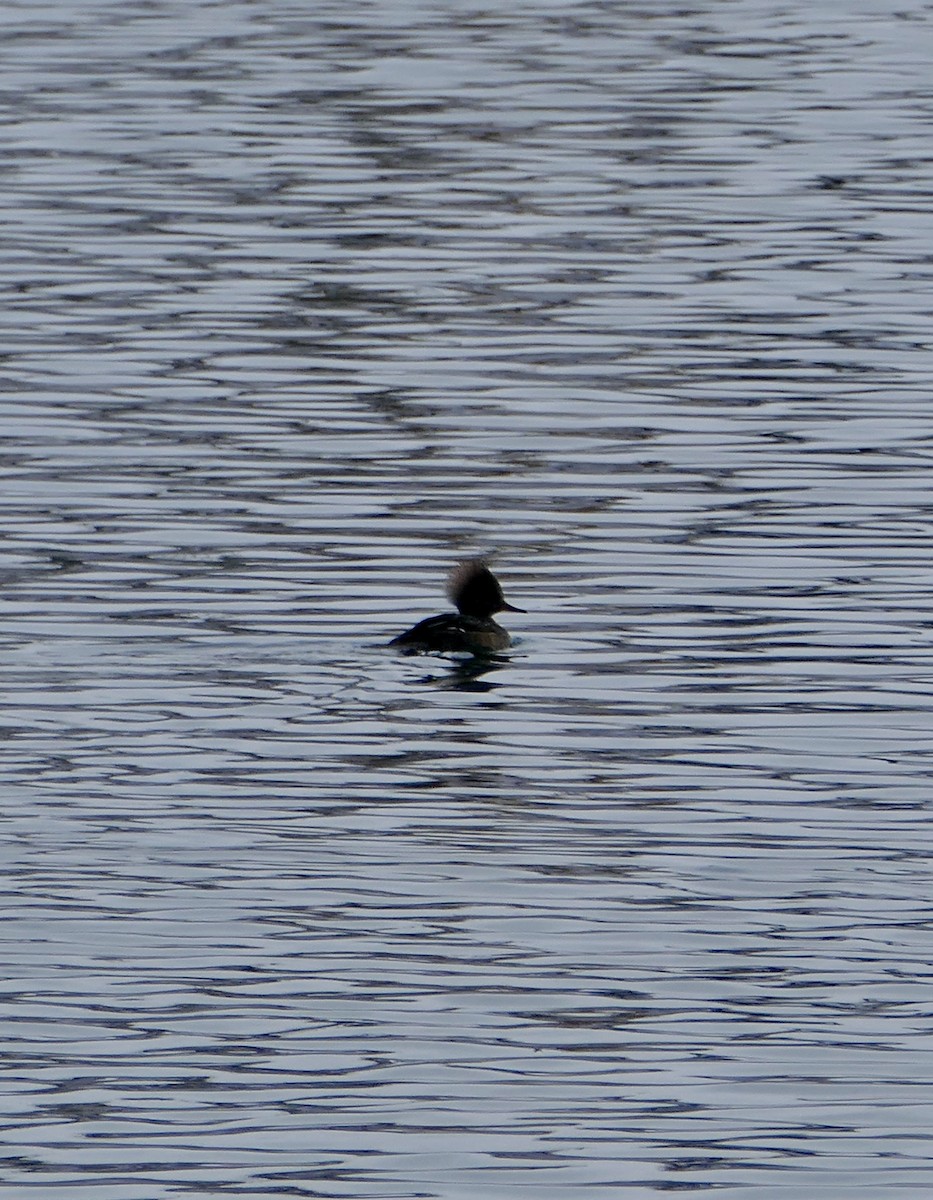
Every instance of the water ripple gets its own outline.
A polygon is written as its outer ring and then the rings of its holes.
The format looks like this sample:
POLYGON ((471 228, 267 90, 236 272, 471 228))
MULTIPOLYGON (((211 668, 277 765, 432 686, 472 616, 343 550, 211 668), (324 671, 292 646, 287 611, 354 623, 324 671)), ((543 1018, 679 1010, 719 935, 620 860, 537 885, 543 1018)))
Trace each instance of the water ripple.
POLYGON ((543 1192, 557 1200, 596 1185, 632 1196, 725 1189, 734 1200, 930 1191, 927 1036, 930 710, 928 124, 927 13, 730 5, 728 19, 679 7, 526 4, 496 13, 377 2, 355 12, 291 4, 109 4, 13 5, 5 9, 3 329, 2 736, 6 1080, 0 1173, 9 1188, 55 1200, 153 1200, 170 1195, 444 1197, 543 1192), (486 551, 524 615, 508 613, 513 650, 485 663, 394 656, 385 642, 414 619, 438 610, 450 563, 486 551))

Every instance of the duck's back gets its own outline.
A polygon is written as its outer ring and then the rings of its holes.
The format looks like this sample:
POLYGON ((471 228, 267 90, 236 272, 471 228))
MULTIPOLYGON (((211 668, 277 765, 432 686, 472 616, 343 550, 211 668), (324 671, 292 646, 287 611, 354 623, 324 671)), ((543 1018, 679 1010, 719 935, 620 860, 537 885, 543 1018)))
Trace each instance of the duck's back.
POLYGON ((510 645, 510 638, 506 630, 490 619, 484 619, 457 613, 449 613, 424 619, 412 628, 393 639, 389 644, 412 653, 423 651, 480 653, 505 649, 510 645))

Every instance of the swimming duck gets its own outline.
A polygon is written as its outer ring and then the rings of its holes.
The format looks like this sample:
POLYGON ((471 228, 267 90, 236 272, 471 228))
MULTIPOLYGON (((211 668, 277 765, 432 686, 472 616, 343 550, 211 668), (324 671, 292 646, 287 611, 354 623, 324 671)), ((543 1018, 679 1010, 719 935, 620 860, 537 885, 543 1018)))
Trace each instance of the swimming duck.
POLYGON ((451 571, 447 585, 447 594, 457 608, 457 613, 446 613, 424 619, 410 629, 394 638, 389 644, 408 653, 433 652, 466 652, 480 654, 506 649, 512 641, 507 631, 492 619, 492 614, 502 611, 525 612, 519 608, 506 602, 500 584, 484 560, 477 558, 460 563, 451 571))

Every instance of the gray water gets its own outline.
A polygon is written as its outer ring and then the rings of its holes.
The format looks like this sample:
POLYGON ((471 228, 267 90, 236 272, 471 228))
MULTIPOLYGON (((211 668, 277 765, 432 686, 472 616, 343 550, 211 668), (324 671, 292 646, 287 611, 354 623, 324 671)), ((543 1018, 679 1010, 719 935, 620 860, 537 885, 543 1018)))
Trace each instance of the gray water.
POLYGON ((929 1196, 933 1190, 933 837, 930 820, 933 743, 933 351, 933 15, 928 5, 747 0, 706 5, 518 2, 502 10, 457 3, 58 1, 3 6, 0 578, 3 1044, 0 1180, 4 1200, 161 1200, 189 1197, 522 1198, 713 1193, 735 1200, 929 1196), (441 609, 444 573, 463 554, 492 553, 508 597, 529 612, 507 615, 514 648, 489 662, 394 655, 384 643, 407 624, 441 609))

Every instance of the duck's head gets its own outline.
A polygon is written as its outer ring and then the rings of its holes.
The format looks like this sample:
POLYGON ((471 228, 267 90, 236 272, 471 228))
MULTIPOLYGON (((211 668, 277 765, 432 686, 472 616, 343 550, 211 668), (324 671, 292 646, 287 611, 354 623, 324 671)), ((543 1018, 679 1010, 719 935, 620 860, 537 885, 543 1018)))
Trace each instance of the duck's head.
POLYGON ((448 595, 462 615, 485 619, 500 611, 525 611, 505 601, 500 584, 483 559, 472 559, 459 564, 450 574, 447 587, 448 595))

